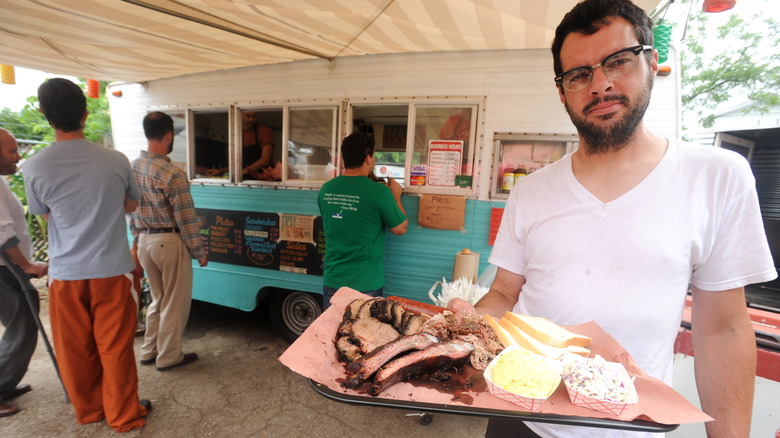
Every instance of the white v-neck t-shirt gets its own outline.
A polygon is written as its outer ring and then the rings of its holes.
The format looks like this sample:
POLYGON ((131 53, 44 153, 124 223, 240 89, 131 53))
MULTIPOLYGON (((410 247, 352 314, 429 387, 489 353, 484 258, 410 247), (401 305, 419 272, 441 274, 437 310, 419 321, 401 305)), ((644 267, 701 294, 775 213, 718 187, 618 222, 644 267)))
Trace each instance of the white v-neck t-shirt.
POLYGON ((635 187, 615 200, 604 203, 583 187, 572 173, 571 154, 527 177, 514 187, 509 197, 489 262, 511 272, 525 276, 526 282, 513 311, 547 318, 564 326, 594 321, 621 344, 648 374, 671 384, 673 373, 673 346, 680 324, 689 283, 708 291, 726 290, 773 279, 777 275, 766 239, 752 172, 746 160, 735 152, 670 140, 666 153, 653 170, 635 187))
POLYGON ((570 155, 528 176, 512 189, 489 262, 527 278, 514 312, 545 317, 565 326, 594 321, 625 347, 644 370, 652 376, 671 382, 673 345, 679 327, 689 283, 710 291, 725 290, 774 279, 776 273, 765 235, 753 175, 746 160, 735 152, 670 140, 666 153, 650 174, 635 187, 615 200, 604 203, 583 187, 573 174, 570 155))

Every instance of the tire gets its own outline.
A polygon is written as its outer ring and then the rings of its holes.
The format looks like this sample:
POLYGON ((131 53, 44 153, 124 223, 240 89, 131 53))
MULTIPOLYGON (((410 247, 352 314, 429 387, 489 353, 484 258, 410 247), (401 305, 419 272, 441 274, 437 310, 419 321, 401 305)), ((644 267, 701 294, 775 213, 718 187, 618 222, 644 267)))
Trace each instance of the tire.
POLYGON ((321 295, 314 294, 298 291, 285 292, 280 290, 274 292, 271 299, 270 317, 273 327, 283 339, 290 343, 294 342, 322 312, 321 295))

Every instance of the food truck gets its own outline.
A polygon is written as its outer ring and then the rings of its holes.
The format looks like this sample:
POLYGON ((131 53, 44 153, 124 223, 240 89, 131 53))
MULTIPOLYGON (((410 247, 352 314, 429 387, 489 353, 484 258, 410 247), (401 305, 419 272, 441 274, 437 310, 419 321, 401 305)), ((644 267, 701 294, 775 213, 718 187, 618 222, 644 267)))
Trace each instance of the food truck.
MULTIPOLYGON (((333 63, 317 60, 245 68, 151 81, 143 84, 115 82, 108 89, 115 147, 134 160, 147 145, 139 122, 148 111, 159 110, 170 114, 177 123, 172 161, 184 168, 192 181, 191 191, 201 221, 201 237, 208 250, 208 267, 195 266, 193 298, 248 311, 267 299, 277 328, 290 335, 299 334, 320 310, 325 243, 317 202, 318 188, 339 171, 341 139, 353 132, 369 133, 375 138, 376 177, 396 179, 404 188, 402 202, 410 220, 406 235, 385 237, 385 294, 426 301, 430 286, 443 278, 451 280, 455 254, 466 247, 479 255, 479 272, 483 272, 508 193, 514 182, 577 148, 577 137, 553 85, 550 50, 518 50, 390 54, 339 59, 333 63), (269 179, 248 179, 242 172, 242 116, 253 112, 256 121, 273 132, 273 168, 269 179), (226 174, 212 175, 208 169, 230 168, 226 174)), ((674 60, 666 62, 674 74, 657 78, 647 121, 658 134, 678 138, 680 130, 679 69, 674 60)))
MULTIPOLYGON (((352 132, 372 133, 376 142, 376 177, 396 179, 404 188, 402 202, 409 218, 408 233, 399 237, 387 232, 385 254, 385 294, 429 302, 429 286, 443 279, 452 281, 454 256, 464 248, 480 255, 477 273, 483 273, 506 201, 514 181, 577 149, 577 135, 553 87, 549 50, 512 50, 391 54, 341 59, 335 65, 319 60, 206 73, 139 84, 116 82, 108 87, 116 148, 134 159, 146 144, 137 122, 148 112, 156 109, 172 115, 178 127, 172 159, 189 173, 195 204, 202 221, 201 234, 209 249, 209 266, 195 268, 193 298, 248 311, 266 302, 275 328, 292 341, 320 314, 324 237, 316 201, 319 187, 339 172, 339 141, 352 132), (272 130, 274 137, 274 174, 267 180, 244 179, 239 173, 242 150, 241 121, 243 112, 254 112, 256 121, 272 130), (231 171, 218 177, 205 175, 204 167, 224 167, 226 162, 231 171), (220 149, 219 159, 210 148, 220 149)), ((771 404, 763 403, 779 390, 778 314, 762 309, 750 309, 759 335, 754 431, 775 431, 771 404)), ((672 45, 661 76, 657 76, 645 123, 661 136, 681 137, 679 56, 672 45)), ((675 390, 696 401, 689 320, 684 322, 677 344, 675 390)), ((685 424, 669 436, 695 436, 703 434, 703 424, 685 424)))
MULTIPOLYGON (((391 1, 379 7, 376 2, 329 0, 296 9, 272 3, 127 1, 113 3, 54 0, 47 2, 12 1, 0 7, 6 21, 0 53, 4 62, 43 70, 113 81, 106 90, 110 105, 114 147, 133 159, 147 146, 140 123, 144 115, 157 109, 173 116, 177 128, 172 160, 187 172, 201 224, 201 237, 208 248, 209 265, 203 268, 194 263, 194 299, 248 311, 267 304, 273 324, 285 338, 293 340, 320 314, 325 243, 316 200, 320 186, 340 171, 340 141, 353 131, 372 134, 376 143, 376 177, 396 179, 404 188, 402 202, 409 218, 408 232, 401 237, 387 233, 385 251, 385 294, 429 302, 428 289, 441 279, 451 280, 456 254, 465 248, 478 255, 477 276, 488 269, 487 259, 513 182, 577 149, 578 138, 555 89, 549 45, 555 26, 577 0, 525 1, 489 6, 468 2, 391 1), (273 135, 273 164, 260 178, 243 174, 242 118, 251 113, 273 135)), ((765 335, 760 343, 754 431, 773 432, 780 428, 770 402, 780 389, 779 360, 776 313, 769 311, 755 320, 765 335)), ((645 123, 658 136, 681 137, 680 59, 672 44, 655 84, 645 123)), ((692 357, 682 327, 674 388, 694 399, 692 357)), ((648 13, 666 1, 637 0, 648 13)), ((682 427, 677 436, 697 436, 682 427)))

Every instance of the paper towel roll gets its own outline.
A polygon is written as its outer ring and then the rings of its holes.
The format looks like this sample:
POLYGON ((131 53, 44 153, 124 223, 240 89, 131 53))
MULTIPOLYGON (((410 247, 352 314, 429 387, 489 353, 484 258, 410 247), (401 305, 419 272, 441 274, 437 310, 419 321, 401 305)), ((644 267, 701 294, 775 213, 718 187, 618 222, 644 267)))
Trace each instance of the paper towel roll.
POLYGON ((479 273, 479 268, 480 254, 475 252, 465 252, 462 251, 455 254, 455 258, 452 281, 455 281, 462 277, 466 277, 471 283, 476 283, 479 273))

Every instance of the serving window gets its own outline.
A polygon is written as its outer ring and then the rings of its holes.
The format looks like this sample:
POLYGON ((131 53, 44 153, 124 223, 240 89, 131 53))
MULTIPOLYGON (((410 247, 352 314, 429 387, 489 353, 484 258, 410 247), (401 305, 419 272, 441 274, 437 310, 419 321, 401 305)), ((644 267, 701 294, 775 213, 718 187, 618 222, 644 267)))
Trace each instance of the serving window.
POLYGON ((410 180, 410 186, 459 187, 471 188, 474 153, 472 147, 474 140, 476 105, 452 106, 426 105, 417 105, 415 109, 415 133, 411 166, 414 172, 410 180))
POLYGON ((190 138, 192 142, 193 169, 191 174, 196 178, 229 179, 230 159, 229 147, 230 137, 230 125, 229 110, 206 110, 202 111, 190 110, 190 138))
POLYGON ((352 106, 352 132, 361 132, 375 139, 375 161, 374 176, 384 179, 393 178, 403 186, 406 173, 406 147, 407 143, 409 104, 399 105, 395 104, 387 105, 368 104, 352 106))
POLYGON ((414 101, 409 103, 399 104, 373 103, 355 104, 351 107, 352 123, 352 132, 362 132, 374 136, 376 166, 373 173, 380 178, 393 178, 405 187, 420 190, 434 189, 439 192, 459 192, 464 189, 471 190, 473 185, 472 177, 475 157, 476 119, 478 105, 470 103, 456 104, 423 103, 414 101))
POLYGON ((190 137, 190 176, 202 183, 244 183, 256 185, 275 185, 318 188, 322 184, 342 172, 339 146, 342 138, 352 132, 364 132, 375 139, 375 175, 380 178, 393 178, 408 190, 444 193, 473 193, 478 103, 478 99, 461 99, 457 102, 427 99, 388 102, 383 100, 363 102, 335 100, 314 104, 302 102, 270 102, 264 106, 238 105, 223 109, 190 109, 180 113, 188 117, 181 135, 190 137))
POLYGON ((171 111, 161 110, 172 118, 174 125, 174 134, 172 151, 168 155, 172 163, 186 172, 187 168, 187 139, 188 131, 185 111, 171 111))
POLYGON ((507 197, 517 180, 526 176, 541 168, 558 160, 566 154, 575 151, 578 145, 578 136, 496 133, 494 137, 496 161, 494 167, 492 190, 494 197, 507 197))
POLYGON ((287 145, 288 181, 324 182, 336 176, 337 166, 337 107, 332 106, 323 108, 311 107, 289 107, 289 131, 287 145))
POLYGON ((238 114, 236 118, 239 125, 236 152, 236 163, 240 163, 240 175, 237 171, 237 181, 261 180, 266 181, 281 181, 281 173, 273 171, 281 161, 281 157, 283 126, 283 110, 279 108, 242 108, 237 110, 238 114))

